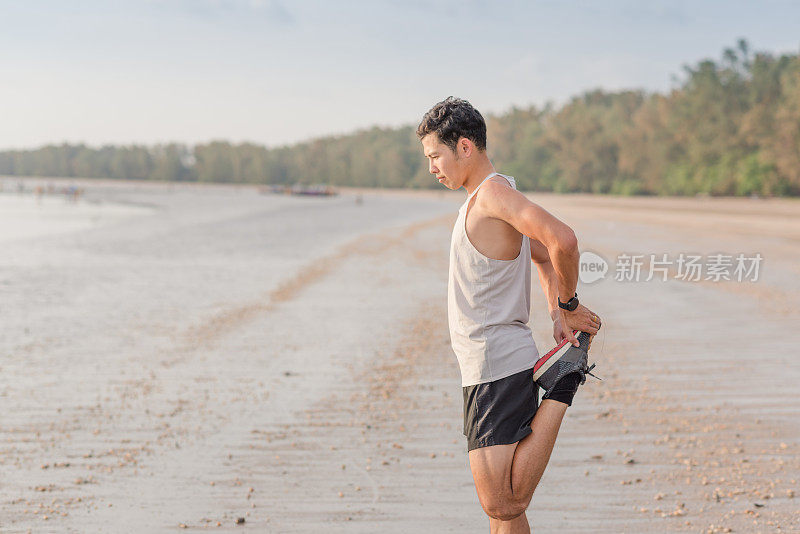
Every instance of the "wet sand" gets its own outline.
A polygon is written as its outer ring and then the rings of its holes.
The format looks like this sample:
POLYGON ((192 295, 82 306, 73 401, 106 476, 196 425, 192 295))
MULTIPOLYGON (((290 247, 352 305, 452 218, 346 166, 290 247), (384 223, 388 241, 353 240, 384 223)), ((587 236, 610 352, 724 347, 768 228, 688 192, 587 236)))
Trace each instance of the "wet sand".
MULTIPOLYGON (((168 203, 156 192, 109 187, 96 198, 151 208, 151 214, 126 214, 97 227, 9 243, 1 277, 6 300, 22 308, 17 316, 4 317, 0 394, 5 409, 0 425, 0 529, 4 532, 163 532, 187 530, 294 532, 486 532, 488 523, 474 493, 463 437, 458 369, 448 341, 445 298, 449 236, 463 193, 362 192, 368 212, 357 212, 349 190, 335 205, 281 199, 267 206, 248 188, 179 189, 168 203), (278 227, 290 219, 292 231, 278 227)), ((582 248, 611 259, 621 253, 754 253, 765 257, 759 282, 616 282, 612 277, 581 288, 581 299, 604 318, 604 326, 590 353, 602 382, 589 379, 568 411, 549 466, 527 512, 535 532, 791 532, 800 529, 797 501, 800 375, 789 337, 798 321, 800 205, 797 201, 658 199, 531 195, 533 199, 575 227, 582 248)), ((552 346, 551 327, 539 287, 534 283, 532 326, 539 347, 552 346)))

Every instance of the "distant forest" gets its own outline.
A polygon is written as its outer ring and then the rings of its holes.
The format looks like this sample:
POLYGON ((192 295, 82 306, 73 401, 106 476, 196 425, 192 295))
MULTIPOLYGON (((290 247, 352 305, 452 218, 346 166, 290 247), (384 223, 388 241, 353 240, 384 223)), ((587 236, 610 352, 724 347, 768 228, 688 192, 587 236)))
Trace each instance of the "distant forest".
MULTIPOLYGON (((637 91, 607 92, 597 89, 573 98, 562 106, 515 108, 501 115, 487 117, 489 153, 497 168, 516 177, 520 190, 537 191, 672 195, 800 195, 800 57, 796 54, 777 57, 767 53, 753 53, 743 39, 716 61, 708 59, 685 68, 669 95, 637 91)), ((427 163, 414 133, 414 125, 398 128, 373 128, 348 135, 327 137, 278 148, 218 141, 198 145, 120 146, 51 145, 32 150, 0 152, 0 175, 77 177, 266 184, 320 183, 341 186, 411 188, 441 188, 428 173, 427 163)))

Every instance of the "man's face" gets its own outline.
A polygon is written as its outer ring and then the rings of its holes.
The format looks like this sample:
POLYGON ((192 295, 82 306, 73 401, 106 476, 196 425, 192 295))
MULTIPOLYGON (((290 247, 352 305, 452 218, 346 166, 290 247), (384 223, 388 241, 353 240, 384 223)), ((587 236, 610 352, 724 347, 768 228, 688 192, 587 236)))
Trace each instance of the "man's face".
POLYGON ((437 177, 440 183, 444 184, 448 189, 457 190, 462 186, 464 181, 462 167, 463 162, 454 151, 440 141, 439 136, 433 133, 422 138, 421 142, 423 146, 424 154, 428 159, 429 163, 429 172, 437 177))

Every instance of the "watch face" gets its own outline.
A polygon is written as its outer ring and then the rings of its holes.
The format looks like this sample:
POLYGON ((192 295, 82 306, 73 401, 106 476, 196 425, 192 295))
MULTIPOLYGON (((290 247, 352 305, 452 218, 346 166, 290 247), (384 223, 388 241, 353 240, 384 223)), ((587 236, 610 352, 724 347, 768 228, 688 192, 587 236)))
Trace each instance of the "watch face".
POLYGON ((559 298, 558 303, 559 307, 568 311, 573 311, 579 306, 579 302, 576 296, 569 299, 566 303, 562 303, 559 298))
POLYGON ((558 298, 558 303, 559 307, 568 311, 574 311, 578 306, 579 302, 577 297, 573 297, 565 303, 562 303, 558 298))

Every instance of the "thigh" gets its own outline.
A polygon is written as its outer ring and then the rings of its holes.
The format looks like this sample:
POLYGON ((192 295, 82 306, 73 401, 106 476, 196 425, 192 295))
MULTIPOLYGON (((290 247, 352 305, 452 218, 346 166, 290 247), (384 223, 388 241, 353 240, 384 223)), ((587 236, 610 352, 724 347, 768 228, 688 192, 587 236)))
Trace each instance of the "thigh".
MULTIPOLYGON (((467 438, 469 451, 494 446, 515 444, 531 433, 530 426, 538 406, 538 388, 532 380, 533 370, 529 369, 495 381, 469 386, 463 388, 464 404, 464 434, 467 438)), ((493 452, 493 457, 498 454, 493 452)))
POLYGON ((500 499, 501 500, 511 497, 511 468, 518 443, 502 445, 497 445, 479 448, 469 451, 469 457, 470 467, 479 499, 484 508, 500 499))

